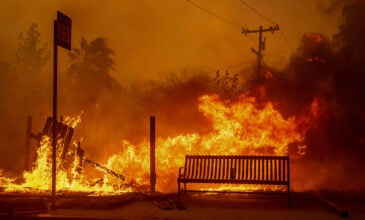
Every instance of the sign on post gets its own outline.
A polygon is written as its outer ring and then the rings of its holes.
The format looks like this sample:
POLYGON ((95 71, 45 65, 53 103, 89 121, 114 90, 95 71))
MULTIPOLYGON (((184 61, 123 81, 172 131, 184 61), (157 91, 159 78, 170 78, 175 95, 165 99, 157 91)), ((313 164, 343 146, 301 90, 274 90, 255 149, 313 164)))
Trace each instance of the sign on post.
POLYGON ((71 28, 72 22, 71 18, 58 11, 57 12, 57 18, 56 37, 56 44, 66 49, 71 50, 71 28))
POLYGON ((54 21, 54 54, 53 59, 54 57, 53 90, 53 122, 52 129, 53 133, 52 152, 52 210, 56 209, 56 165, 57 167, 56 158, 57 149, 56 151, 57 133, 57 128, 56 124, 58 124, 57 119, 57 46, 60 46, 66 49, 71 50, 71 25, 72 21, 71 18, 58 11, 57 12, 57 20, 54 21))

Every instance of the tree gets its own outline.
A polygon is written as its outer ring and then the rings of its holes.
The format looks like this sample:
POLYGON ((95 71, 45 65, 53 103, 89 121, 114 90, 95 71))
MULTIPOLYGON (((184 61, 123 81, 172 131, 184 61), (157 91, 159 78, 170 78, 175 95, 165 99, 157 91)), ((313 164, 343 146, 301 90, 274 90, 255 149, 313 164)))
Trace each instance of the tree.
POLYGON ((14 72, 19 79, 19 89, 22 93, 24 100, 24 104, 28 107, 33 107, 27 110, 35 110, 34 108, 39 106, 39 104, 43 104, 47 96, 45 91, 47 87, 45 83, 47 81, 45 76, 42 71, 48 61, 50 56, 50 52, 47 44, 40 45, 40 37, 41 35, 38 29, 38 24, 32 23, 26 33, 20 33, 18 38, 19 40, 18 47, 14 53, 13 65, 15 70, 14 72))
POLYGON ((38 24, 32 23, 25 35, 21 32, 18 38, 19 40, 18 47, 15 52, 14 57, 14 64, 16 71, 24 77, 27 81, 33 79, 38 80, 41 76, 41 71, 48 61, 49 60, 50 52, 48 49, 48 45, 44 44, 40 47, 40 33, 38 30, 38 24))
POLYGON ((109 72, 115 68, 115 63, 111 56, 114 55, 114 51, 108 47, 106 38, 99 37, 88 43, 84 37, 81 37, 80 48, 75 48, 70 52, 68 54, 71 63, 68 70, 68 74, 72 81, 72 87, 82 92, 83 100, 84 104, 94 104, 97 102, 102 91, 109 88, 118 83, 111 76, 109 72))
POLYGON ((229 99, 234 97, 238 95, 237 94, 239 87, 239 80, 238 75, 237 73, 232 75, 232 77, 226 70, 225 74, 223 74, 221 75, 219 71, 218 72, 217 70, 215 80, 214 78, 216 92, 222 97, 225 99, 229 99))

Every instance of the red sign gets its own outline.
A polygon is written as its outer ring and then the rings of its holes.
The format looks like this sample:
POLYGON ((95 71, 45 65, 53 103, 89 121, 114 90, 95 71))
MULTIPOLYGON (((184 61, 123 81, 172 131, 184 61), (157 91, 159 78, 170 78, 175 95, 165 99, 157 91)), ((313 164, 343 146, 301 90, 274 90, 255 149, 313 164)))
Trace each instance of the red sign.
POLYGON ((57 45, 58 45, 66 49, 71 50, 71 26, 72 22, 71 18, 58 11, 57 12, 56 39, 55 38, 57 45))

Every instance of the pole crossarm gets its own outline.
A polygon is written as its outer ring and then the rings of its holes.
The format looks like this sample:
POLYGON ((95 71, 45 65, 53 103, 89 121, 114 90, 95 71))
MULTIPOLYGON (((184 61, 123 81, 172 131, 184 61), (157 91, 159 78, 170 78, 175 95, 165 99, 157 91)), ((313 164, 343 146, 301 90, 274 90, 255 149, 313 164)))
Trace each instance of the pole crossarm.
POLYGON ((270 32, 274 33, 274 31, 276 31, 280 30, 280 29, 279 25, 274 25, 276 26, 270 26, 269 28, 256 30, 251 30, 247 28, 243 28, 242 30, 242 34, 243 33, 246 35, 252 33, 257 33, 270 32))

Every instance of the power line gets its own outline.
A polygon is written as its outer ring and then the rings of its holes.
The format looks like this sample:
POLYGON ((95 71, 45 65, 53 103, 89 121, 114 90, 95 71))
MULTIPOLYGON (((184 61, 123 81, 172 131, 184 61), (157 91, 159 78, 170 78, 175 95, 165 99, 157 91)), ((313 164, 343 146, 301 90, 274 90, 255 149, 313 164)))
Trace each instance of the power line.
POLYGON ((293 50, 293 48, 290 43, 284 32, 281 30, 280 31, 280 32, 282 36, 286 42, 289 47, 292 52, 293 50))
POLYGON ((213 16, 227 23, 237 27, 241 29, 243 28, 242 26, 234 22, 224 18, 204 8, 195 3, 190 0, 186 0, 187 2, 204 11, 212 16, 213 16))
POLYGON ((212 72, 217 72, 217 70, 228 69, 229 69, 242 66, 254 63, 255 62, 257 61, 253 60, 251 61, 250 61, 238 64, 231 65, 229 66, 221 67, 217 69, 211 71, 203 72, 203 74, 214 73, 212 72))
POLYGON ((265 16, 254 8, 244 1, 242 0, 240 0, 240 2, 250 9, 263 18, 270 23, 274 24, 278 24, 267 17, 265 16))
MULTIPOLYGON (((190 0, 185 0, 189 3, 196 7, 212 16, 213 16, 221 20, 222 21, 239 28, 242 30, 243 28, 244 27, 234 22, 220 16, 207 9, 206 9, 199 5, 194 2, 193 2, 190 0)), ((250 36, 249 35, 249 39, 254 43, 256 43, 254 39, 250 36)))

